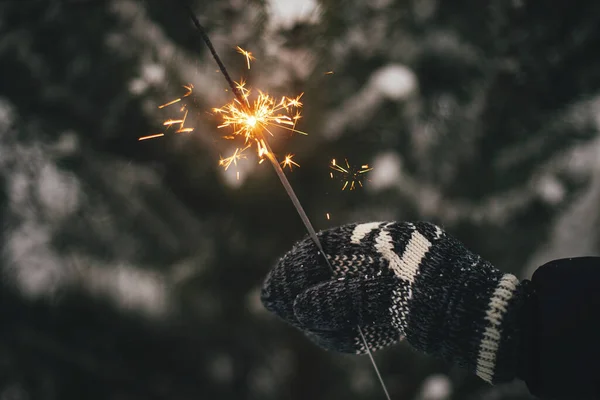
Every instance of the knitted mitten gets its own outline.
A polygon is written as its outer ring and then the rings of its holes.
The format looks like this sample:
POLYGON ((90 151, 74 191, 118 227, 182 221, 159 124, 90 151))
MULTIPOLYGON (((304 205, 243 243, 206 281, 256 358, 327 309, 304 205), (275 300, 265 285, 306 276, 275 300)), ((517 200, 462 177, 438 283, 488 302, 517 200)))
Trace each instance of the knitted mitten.
POLYGON ((332 272, 310 239, 301 240, 278 263, 268 276, 262 290, 262 301, 266 308, 305 332, 307 336, 324 348, 357 354, 367 352, 356 327, 361 326, 371 350, 382 348, 404 338, 415 348, 467 368, 488 382, 494 383, 511 380, 515 375, 519 342, 518 316, 525 293, 524 287, 514 275, 502 273, 431 223, 378 222, 363 224, 352 224, 321 232, 317 235, 333 268, 332 272))

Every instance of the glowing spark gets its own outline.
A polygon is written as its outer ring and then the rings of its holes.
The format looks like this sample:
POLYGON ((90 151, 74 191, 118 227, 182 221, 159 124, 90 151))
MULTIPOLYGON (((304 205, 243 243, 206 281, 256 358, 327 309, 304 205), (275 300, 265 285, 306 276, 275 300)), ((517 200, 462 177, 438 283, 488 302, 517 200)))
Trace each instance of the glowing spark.
POLYGON ((239 81, 241 82, 235 82, 236 86, 236 88, 243 98, 246 103, 250 94, 250 90, 245 87, 246 83, 243 79, 243 78, 239 81))
MULTIPOLYGON (((180 112, 184 112, 183 119, 168 119, 163 122, 163 126, 166 126, 168 130, 172 125, 179 124, 179 128, 174 133, 189 133, 194 131, 194 128, 187 128, 184 126, 188 114, 188 110, 185 104, 180 107, 180 112)), ((193 84, 182 86, 188 91, 179 98, 166 103, 157 107, 160 109, 170 106, 179 102, 186 97, 190 96, 193 91, 193 84)), ((161 137, 165 135, 165 132, 159 132, 161 133, 139 137, 138 141, 146 140, 161 137)))
POLYGON ((240 82, 237 86, 246 104, 242 104, 236 99, 221 108, 213 108, 214 112, 222 115, 223 123, 218 128, 229 127, 233 127, 233 136, 243 136, 246 142, 258 138, 264 130, 273 135, 268 127, 277 126, 297 133, 306 134, 306 133, 294 129, 295 123, 300 117, 298 112, 290 117, 291 110, 303 107, 300 101, 302 94, 294 98, 283 97, 278 103, 271 96, 260 91, 254 102, 249 102, 250 90, 244 87, 245 82, 240 82))
POLYGON ((185 111, 185 113, 183 119, 181 120, 179 128, 175 133, 188 133, 193 132, 194 128, 185 128, 184 125, 187 118, 188 112, 188 111, 184 106, 180 111, 186 110, 185 111))
POLYGON ((289 167, 290 171, 293 170, 293 166, 300 167, 300 165, 294 161, 292 159, 294 155, 293 154, 289 154, 285 156, 284 160, 280 163, 282 166, 282 168, 289 167))
MULTIPOLYGON (((360 168, 351 167, 346 158, 345 163, 346 167, 341 166, 337 163, 335 159, 332 159, 330 167, 333 170, 341 174, 341 178, 344 183, 341 190, 345 190, 348 186, 350 191, 356 189, 356 183, 362 188, 363 175, 368 172, 374 168, 370 168, 368 164, 361 165, 360 168)), ((334 177, 334 173, 330 171, 330 177, 333 178, 334 177)))
POLYGON ((245 56, 247 64, 247 68, 250 69, 250 61, 255 60, 255 58, 252 54, 252 53, 243 49, 239 46, 237 46, 237 52, 245 56))
POLYGON ((334 71, 329 71, 324 73, 326 74, 324 75, 330 75, 334 74, 334 71))
POLYGON ((329 221, 330 219, 330 214, 328 213, 326 213, 326 217, 329 221))
POLYGON ((163 104, 157 107, 160 109, 167 107, 180 101, 181 101, 181 98, 177 98, 177 99, 171 101, 167 103, 163 104))
MULTIPOLYGON (((243 150, 255 143, 260 164, 265 157, 269 155, 268 147, 263 137, 265 132, 274 137, 273 128, 282 128, 296 133, 307 134, 295 129, 296 122, 301 118, 299 110, 302 106, 301 100, 302 94, 294 98, 284 97, 277 101, 269 95, 260 91, 254 100, 250 101, 251 90, 246 88, 246 84, 243 80, 235 84, 241 99, 236 99, 222 107, 213 109, 214 113, 221 115, 223 121, 217 128, 228 128, 232 129, 231 135, 223 136, 231 140, 242 138, 246 146, 243 150)), ((293 165, 300 166, 291 159, 292 155, 289 155, 283 163, 291 169, 293 165)), ((238 154, 239 147, 233 157, 238 154)), ((231 164, 219 163, 223 166, 231 164)))
POLYGON ((162 105, 158 106, 159 110, 160 109, 167 107, 180 101, 184 98, 187 97, 192 94, 193 90, 193 85, 191 84, 187 85, 182 86, 188 91, 181 97, 176 99, 162 105))
POLYGON ((269 155, 268 147, 263 139, 259 140, 257 140, 257 145, 258 155, 261 159, 261 162, 263 157, 269 155))
MULTIPOLYGON (((226 171, 231 165, 232 164, 237 166, 237 161, 241 160, 246 158, 245 154, 243 154, 244 151, 250 147, 251 146, 247 146, 244 148, 236 148, 233 155, 225 158, 221 158, 219 161, 219 165, 224 167, 226 171)), ((239 178, 239 171, 238 173, 238 180, 239 178)))
POLYGON ((149 135, 138 138, 138 141, 141 141, 155 138, 164 136, 164 133, 159 133, 157 134, 149 135))

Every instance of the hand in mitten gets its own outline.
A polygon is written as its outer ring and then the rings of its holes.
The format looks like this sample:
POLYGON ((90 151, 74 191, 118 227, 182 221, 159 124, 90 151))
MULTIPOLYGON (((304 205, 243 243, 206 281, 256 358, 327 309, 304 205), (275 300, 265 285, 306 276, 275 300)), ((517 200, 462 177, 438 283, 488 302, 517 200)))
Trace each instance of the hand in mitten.
POLYGON ((312 241, 308 238, 298 243, 283 257, 269 274, 262 290, 262 300, 265 307, 301 330, 315 342, 326 349, 359 354, 367 352, 357 328, 361 327, 371 350, 377 350, 404 338, 417 349, 470 369, 486 381, 494 383, 513 379, 515 375, 519 342, 518 314, 525 290, 514 275, 502 273, 431 223, 378 222, 363 224, 352 224, 324 231, 317 234, 334 271, 329 268, 312 241))

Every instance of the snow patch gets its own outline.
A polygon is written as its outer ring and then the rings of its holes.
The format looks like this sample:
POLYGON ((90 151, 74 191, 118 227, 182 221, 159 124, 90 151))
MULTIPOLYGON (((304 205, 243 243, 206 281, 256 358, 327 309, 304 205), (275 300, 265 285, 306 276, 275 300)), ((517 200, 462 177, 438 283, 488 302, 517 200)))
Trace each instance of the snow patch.
POLYGON ((406 67, 398 64, 390 64, 374 71, 367 83, 354 96, 350 97, 338 108, 332 112, 327 120, 323 134, 327 139, 334 139, 342 135, 343 131, 351 126, 354 127, 363 125, 372 118, 377 109, 385 100, 398 101, 406 100, 417 89, 417 81, 416 77, 412 71, 406 67))
POLYGON ((151 84, 155 84, 163 82, 165 77, 165 70, 163 66, 159 64, 154 63, 150 63, 142 66, 142 76, 147 82, 151 84))
POLYGON ((292 1, 288 0, 267 0, 267 6, 270 17, 270 24, 273 29, 291 29, 296 23, 318 23, 320 19, 320 6, 316 0, 296 0, 292 1))
POLYGON ((144 80, 140 78, 136 78, 132 80, 128 83, 128 88, 131 94, 138 95, 142 94, 148 87, 148 85, 145 80, 144 80))
POLYGON ((565 198, 566 194, 566 190, 563 183, 554 175, 547 175, 539 180, 537 189, 540 196, 544 201, 550 204, 555 205, 560 203, 565 198))
POLYGON ((14 122, 15 116, 15 112, 13 107, 11 103, 4 98, 0 98, 0 130, 3 131, 9 128, 14 122))
POLYGON ((391 100, 400 100, 405 98, 414 92, 417 86, 417 80, 415 74, 408 68, 402 65, 392 64, 379 69, 374 72, 370 80, 369 86, 374 90, 380 93, 385 97, 391 100))
POLYGON ((128 88, 130 92, 135 95, 139 95, 146 91, 149 87, 153 85, 157 85, 164 82, 166 73, 165 69, 162 65, 155 63, 148 63, 141 66, 140 76, 133 79, 128 83, 128 88))
POLYGON ((56 143, 51 147, 59 154, 57 155, 66 156, 74 154, 79 148, 79 140, 76 133, 73 131, 69 130, 62 133, 56 143))
POLYGON ((10 234, 5 248, 6 266, 6 272, 10 274, 13 281, 24 295, 34 298, 44 295, 53 294, 65 285, 67 278, 61 260, 50 247, 51 236, 47 227, 31 222, 23 224, 10 234))
POLYGON ((37 179, 38 180, 37 189, 40 202, 44 209, 45 215, 48 219, 55 220, 59 220, 73 213, 78 207, 80 198, 78 181, 73 175, 58 170, 54 164, 47 163, 42 169, 37 179))
POLYGON ((401 178, 402 172, 402 160, 396 152, 386 152, 377 155, 372 164, 373 169, 369 174, 369 183, 368 188, 371 190, 378 191, 392 187, 398 184, 401 178))
POLYGON ((122 265, 115 267, 93 263, 79 263, 80 283, 88 288, 91 294, 109 298, 118 306, 124 309, 140 311, 150 316, 159 316, 165 314, 168 308, 168 297, 167 286, 159 274, 137 268, 130 265, 122 265))
POLYGON ((450 380, 444 375, 440 374, 436 374, 428 377, 424 381, 419 394, 417 397, 418 400, 442 400, 447 399, 450 397, 452 390, 452 385, 450 380))

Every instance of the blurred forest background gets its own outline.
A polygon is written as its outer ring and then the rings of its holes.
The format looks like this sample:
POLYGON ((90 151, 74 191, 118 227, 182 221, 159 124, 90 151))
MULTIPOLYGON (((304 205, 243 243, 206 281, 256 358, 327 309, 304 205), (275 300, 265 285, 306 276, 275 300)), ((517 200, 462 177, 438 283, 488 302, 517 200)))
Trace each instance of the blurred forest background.
MULTIPOLYGON (((239 181, 234 168, 224 171, 216 162, 233 150, 211 109, 232 100, 230 90, 185 13, 173 0, 5 0, 0 3, 0 191, 2 261, 0 303, 0 400, 116 399, 384 399, 367 358, 327 353, 264 310, 257 295, 263 279, 278 257, 306 232, 270 165, 250 157, 238 164, 239 181), (159 105, 183 94, 186 83, 194 84, 186 125, 196 131, 139 142, 138 137, 162 131, 162 120, 179 117, 177 106, 158 109, 159 105)), ((279 155, 290 151, 301 166, 287 173, 317 230, 359 220, 425 220, 437 222, 499 268, 525 278, 544 262, 557 257, 598 254, 600 243, 600 2, 588 0, 579 2, 528 0, 351 0, 198 0, 189 2, 236 80, 245 76, 249 85, 278 96, 304 93, 303 117, 297 126, 309 136, 278 133, 271 143, 279 155), (341 191, 341 182, 329 179, 328 161, 346 157, 352 163, 374 166, 363 189, 341 191), (237 45, 253 52, 256 59, 249 71, 237 45)), ((393 399, 529 399, 525 387, 519 382, 492 388, 461 370, 419 354, 402 344, 375 354, 393 399)))

